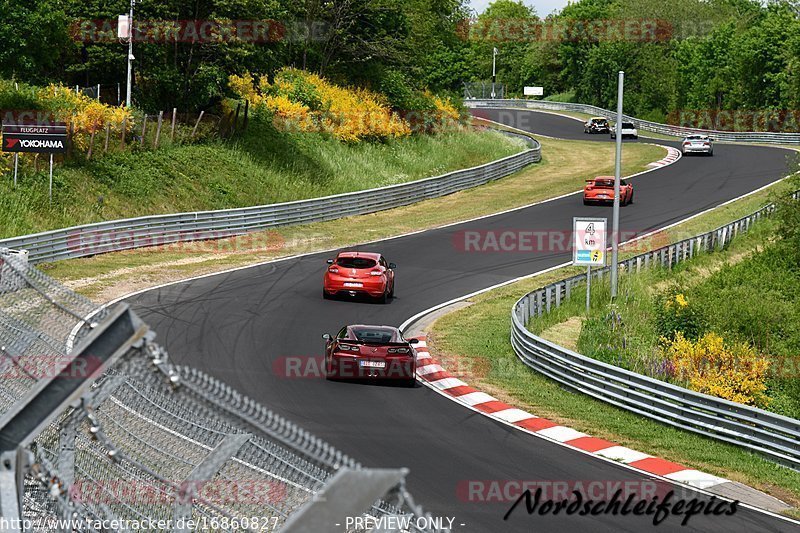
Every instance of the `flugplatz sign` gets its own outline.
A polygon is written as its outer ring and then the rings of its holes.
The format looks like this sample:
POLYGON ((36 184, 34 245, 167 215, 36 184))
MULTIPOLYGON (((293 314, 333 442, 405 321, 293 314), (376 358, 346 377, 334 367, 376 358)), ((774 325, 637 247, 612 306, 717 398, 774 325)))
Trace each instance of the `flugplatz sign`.
POLYGON ((53 124, 41 125, 7 124, 3 125, 2 132, 2 151, 6 152, 27 153, 65 153, 67 149, 67 128, 65 123, 57 123, 53 124))

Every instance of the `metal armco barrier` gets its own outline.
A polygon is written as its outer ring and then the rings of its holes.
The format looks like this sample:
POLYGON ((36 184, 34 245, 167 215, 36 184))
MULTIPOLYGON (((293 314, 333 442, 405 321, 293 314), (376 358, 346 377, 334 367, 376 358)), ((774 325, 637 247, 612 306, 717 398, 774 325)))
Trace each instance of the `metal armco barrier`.
POLYGON ((88 256, 116 251, 182 242, 225 238, 265 229, 330 220, 381 211, 447 195, 505 177, 541 160, 541 147, 533 137, 506 132, 502 133, 526 140, 530 148, 519 153, 483 165, 402 184, 306 200, 234 209, 149 216, 90 224, 0 240, 0 247, 28 250, 31 264, 88 256))
MULTIPOLYGON (((627 115, 623 115, 626 121, 630 121, 640 130, 678 137, 699 133, 708 135, 716 141, 729 142, 775 144, 800 144, 800 133, 742 132, 733 132, 692 128, 663 124, 639 119, 627 115)), ((465 106, 476 108, 518 108, 557 111, 568 111, 584 113, 596 116, 600 116, 615 120, 617 116, 615 112, 594 106, 585 104, 552 102, 537 100, 465 100, 465 106)))
MULTIPOLYGON (((608 364, 561 347, 530 332, 526 326, 532 318, 540 316, 561 304, 575 291, 585 287, 585 275, 582 274, 553 283, 527 294, 516 302, 512 310, 511 343, 516 354, 527 366, 569 388, 642 416, 709 437, 741 446, 795 469, 800 469, 800 420, 794 419, 693 391, 608 364)), ((622 272, 632 273, 654 266, 669 268, 700 253, 722 248, 738 234, 746 231, 758 220, 774 211, 774 205, 769 205, 752 214, 712 231, 621 261, 618 266, 622 272)), ((610 266, 592 273, 598 281, 610 274, 610 266)), ((793 194, 795 199, 800 198, 800 190, 793 194)))

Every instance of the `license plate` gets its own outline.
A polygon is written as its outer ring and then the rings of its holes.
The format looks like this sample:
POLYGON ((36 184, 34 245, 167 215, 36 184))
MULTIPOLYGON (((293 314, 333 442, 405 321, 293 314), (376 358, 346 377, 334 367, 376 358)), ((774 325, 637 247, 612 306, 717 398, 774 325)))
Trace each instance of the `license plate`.
POLYGON ((347 287, 363 287, 363 285, 362 283, 354 282, 344 282, 344 286, 347 287))
POLYGON ((385 368, 386 363, 382 361, 365 361, 363 360, 358 362, 361 367, 380 368, 385 368))
POLYGON ((600 195, 597 197, 602 198, 608 198, 608 196, 606 195, 600 195))

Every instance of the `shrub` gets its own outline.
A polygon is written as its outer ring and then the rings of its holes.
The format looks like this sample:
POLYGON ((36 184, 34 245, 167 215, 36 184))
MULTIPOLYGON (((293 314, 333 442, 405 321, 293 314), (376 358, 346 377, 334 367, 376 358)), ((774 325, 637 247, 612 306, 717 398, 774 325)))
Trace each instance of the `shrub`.
POLYGON ((766 379, 769 366, 769 360, 757 354, 755 350, 745 343, 734 343, 726 344, 721 336, 712 332, 707 333, 695 341, 686 338, 681 332, 677 332, 672 340, 664 339, 665 353, 674 366, 676 377, 686 383, 693 390, 743 404, 764 407, 770 401, 766 394, 766 379))
POLYGON ((263 76, 256 82, 251 75, 230 77, 229 86, 238 97, 249 99, 256 116, 265 113, 273 119, 277 127, 285 131, 318 132, 327 133, 342 141, 353 142, 364 140, 380 140, 406 136, 411 133, 408 123, 391 111, 385 97, 362 88, 343 88, 330 83, 319 76, 296 69, 283 68, 276 75, 272 84, 263 76))
POLYGON ((675 287, 657 296, 655 300, 655 325, 657 334, 661 337, 671 340, 678 334, 688 339, 695 340, 702 334, 705 328, 706 321, 703 315, 694 305, 690 305, 688 298, 675 287))

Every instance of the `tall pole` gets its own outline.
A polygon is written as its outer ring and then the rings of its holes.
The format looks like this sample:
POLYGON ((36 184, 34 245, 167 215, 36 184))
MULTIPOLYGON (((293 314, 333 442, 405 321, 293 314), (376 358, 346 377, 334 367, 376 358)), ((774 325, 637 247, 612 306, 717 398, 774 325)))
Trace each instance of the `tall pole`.
POLYGON ((612 301, 616 298, 618 285, 618 259, 619 237, 620 182, 621 174, 622 132, 623 108, 623 94, 624 72, 619 70, 618 77, 618 91, 617 118, 615 126, 616 131, 615 138, 616 144, 615 167, 614 194, 612 232, 612 250, 611 273, 611 295, 612 301))
POLYGON ((49 203, 52 207, 52 201, 53 179, 53 153, 51 153, 50 156, 49 179, 49 203))
POLYGON ((496 58, 498 51, 496 47, 493 47, 493 54, 492 77, 492 85, 491 98, 495 100, 496 94, 495 90, 496 76, 496 58))
POLYGON ((126 108, 130 110, 131 104, 132 69, 133 57, 133 20, 135 0, 130 0, 130 8, 128 22, 128 52, 127 75, 126 102, 126 108))

